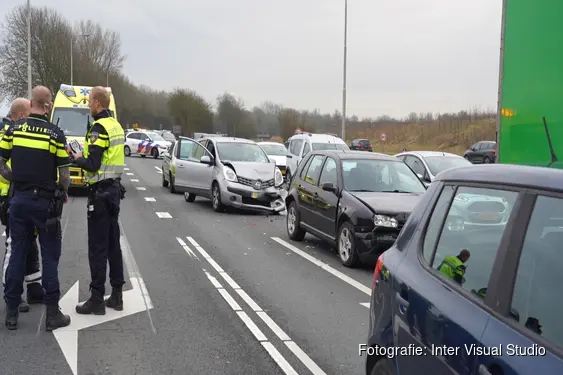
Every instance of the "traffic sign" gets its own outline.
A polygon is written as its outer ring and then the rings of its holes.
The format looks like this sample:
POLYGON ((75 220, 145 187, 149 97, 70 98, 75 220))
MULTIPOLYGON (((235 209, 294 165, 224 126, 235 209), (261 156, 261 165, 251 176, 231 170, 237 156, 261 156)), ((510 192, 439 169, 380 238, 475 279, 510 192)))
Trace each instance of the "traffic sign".
POLYGON ((383 142, 385 142, 387 138, 385 133, 382 133, 380 136, 380 140, 383 142))

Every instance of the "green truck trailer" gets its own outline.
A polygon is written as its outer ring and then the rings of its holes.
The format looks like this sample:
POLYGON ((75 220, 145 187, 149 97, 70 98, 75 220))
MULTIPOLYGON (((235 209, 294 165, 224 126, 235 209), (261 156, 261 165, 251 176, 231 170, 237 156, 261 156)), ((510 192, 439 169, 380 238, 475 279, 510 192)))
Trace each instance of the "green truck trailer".
POLYGON ((563 47, 563 0, 503 0, 499 85, 497 128, 497 162, 502 163, 563 168, 563 47))

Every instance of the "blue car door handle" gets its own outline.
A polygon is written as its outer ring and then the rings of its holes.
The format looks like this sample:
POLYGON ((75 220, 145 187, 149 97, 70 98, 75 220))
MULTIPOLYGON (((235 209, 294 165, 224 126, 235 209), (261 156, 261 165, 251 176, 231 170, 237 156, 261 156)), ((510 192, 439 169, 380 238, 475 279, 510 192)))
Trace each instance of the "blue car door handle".
POLYGON ((398 291, 396 294, 396 299, 399 305, 399 310, 401 314, 404 314, 406 311, 409 305, 409 303, 398 291))

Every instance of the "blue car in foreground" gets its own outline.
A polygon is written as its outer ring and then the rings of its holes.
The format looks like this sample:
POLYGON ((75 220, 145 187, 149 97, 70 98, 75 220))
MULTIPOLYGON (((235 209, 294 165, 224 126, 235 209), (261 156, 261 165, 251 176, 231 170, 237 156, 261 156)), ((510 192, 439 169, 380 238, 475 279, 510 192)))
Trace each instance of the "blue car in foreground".
MULTIPOLYGON (((563 171, 543 168, 503 165, 484 165, 451 169, 439 174, 410 216, 393 246, 379 257, 374 273, 370 312, 368 344, 360 346, 360 354, 366 357, 366 375, 444 375, 448 374, 487 375, 534 375, 563 374, 563 171), (467 226, 455 202, 460 195, 490 197, 492 215, 498 211, 493 205, 500 200, 506 205, 508 217, 495 225, 467 226)), ((484 204, 481 210, 486 214, 487 208, 484 204)))

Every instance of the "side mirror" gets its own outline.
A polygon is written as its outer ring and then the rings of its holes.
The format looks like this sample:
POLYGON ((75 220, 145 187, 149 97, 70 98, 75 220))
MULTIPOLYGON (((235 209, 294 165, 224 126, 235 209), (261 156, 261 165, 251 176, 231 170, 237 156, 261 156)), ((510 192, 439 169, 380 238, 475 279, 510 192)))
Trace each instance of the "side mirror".
POLYGON ((322 190, 331 192, 336 193, 336 187, 331 183, 324 183, 322 186, 322 190))
POLYGON ((213 164, 212 160, 209 155, 205 155, 201 157, 200 162, 204 164, 211 165, 213 164))

